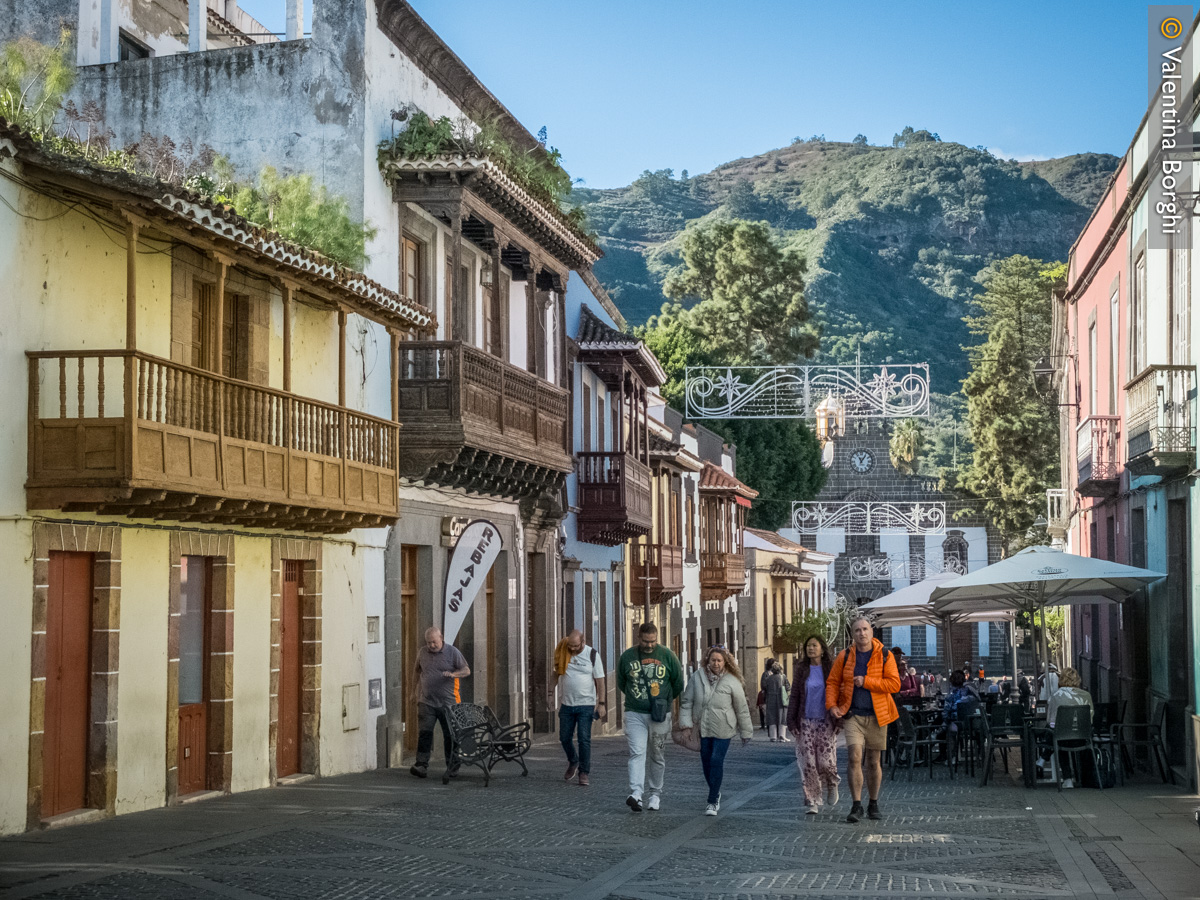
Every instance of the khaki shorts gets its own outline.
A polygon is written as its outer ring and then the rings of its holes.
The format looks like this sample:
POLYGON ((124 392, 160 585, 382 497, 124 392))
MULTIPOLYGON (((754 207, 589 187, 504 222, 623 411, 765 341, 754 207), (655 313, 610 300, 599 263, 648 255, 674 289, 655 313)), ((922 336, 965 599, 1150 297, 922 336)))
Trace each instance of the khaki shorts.
POLYGON ((879 724, 876 716, 856 716, 845 716, 843 730, 846 746, 864 745, 867 749, 875 751, 885 751, 887 746, 887 727, 879 724))

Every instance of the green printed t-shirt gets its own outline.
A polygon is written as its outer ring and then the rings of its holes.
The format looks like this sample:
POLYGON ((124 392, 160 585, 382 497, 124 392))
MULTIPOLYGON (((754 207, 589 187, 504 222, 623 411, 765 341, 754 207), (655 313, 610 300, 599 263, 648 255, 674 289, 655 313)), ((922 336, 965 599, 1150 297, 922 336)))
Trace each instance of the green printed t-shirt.
POLYGON ((678 658, 670 649, 659 644, 649 653, 645 653, 636 645, 624 651, 620 658, 617 669, 617 686, 624 696, 624 709, 630 712, 649 713, 651 697, 663 697, 669 702, 682 693, 684 686, 682 668, 678 658))

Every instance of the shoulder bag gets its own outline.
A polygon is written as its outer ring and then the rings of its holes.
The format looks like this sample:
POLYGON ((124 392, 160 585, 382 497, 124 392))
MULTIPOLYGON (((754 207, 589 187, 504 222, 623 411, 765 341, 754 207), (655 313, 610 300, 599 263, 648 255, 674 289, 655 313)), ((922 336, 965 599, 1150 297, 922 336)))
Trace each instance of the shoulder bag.
MULTIPOLYGON (((708 699, 706 696, 705 702, 697 708, 694 704, 692 717, 693 725, 689 728, 680 727, 677 719, 672 732, 672 741, 678 745, 694 752, 699 752, 701 748, 700 723, 707 706, 708 699)), ((717 685, 713 685, 714 692, 717 685)), ((709 691, 710 698, 713 691, 709 691)))

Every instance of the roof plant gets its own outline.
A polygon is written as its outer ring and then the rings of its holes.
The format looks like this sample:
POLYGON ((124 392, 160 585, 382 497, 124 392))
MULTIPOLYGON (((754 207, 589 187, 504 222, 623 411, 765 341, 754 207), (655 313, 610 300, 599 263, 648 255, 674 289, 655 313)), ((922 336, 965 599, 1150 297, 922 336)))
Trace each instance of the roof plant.
POLYGON ((63 101, 75 82, 72 33, 65 29, 54 47, 23 37, 0 47, 0 118, 24 132, 46 152, 81 161, 89 165, 148 178, 195 193, 296 244, 321 253, 334 262, 360 271, 367 260, 365 245, 377 232, 370 224, 351 217, 347 199, 331 193, 307 174, 281 174, 267 165, 254 181, 236 180, 233 167, 206 145, 196 149, 189 140, 178 145, 169 137, 143 134, 141 140, 120 149, 111 145, 115 135, 104 126, 102 111, 89 99, 79 107, 72 101, 63 101), (54 127, 61 112, 64 125, 54 127))
POLYGON ((578 207, 567 207, 566 203, 572 189, 572 179, 562 166, 560 151, 553 147, 526 151, 517 147, 505 137, 496 122, 485 120, 478 125, 464 117, 453 120, 444 116, 433 119, 423 112, 404 109, 396 117, 407 122, 405 129, 378 144, 378 162, 382 171, 389 162, 404 159, 430 159, 450 155, 485 158, 495 163, 521 187, 562 214, 572 226, 586 233, 584 211, 578 207))

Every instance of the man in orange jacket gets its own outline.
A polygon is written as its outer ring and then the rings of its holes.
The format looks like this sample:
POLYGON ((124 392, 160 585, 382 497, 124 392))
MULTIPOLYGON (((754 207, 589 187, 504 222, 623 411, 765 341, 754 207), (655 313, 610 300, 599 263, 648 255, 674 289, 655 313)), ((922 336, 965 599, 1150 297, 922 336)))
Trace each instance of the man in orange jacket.
POLYGON ((848 777, 853 806, 846 820, 857 823, 865 813, 861 803, 864 752, 867 765, 869 803, 865 814, 873 821, 882 818, 877 803, 882 780, 882 752, 887 749, 887 725, 899 717, 892 695, 900 690, 901 682, 894 657, 873 634, 873 627, 868 619, 859 616, 851 625, 854 644, 845 650, 833 664, 826 686, 826 706, 832 718, 843 725, 848 755, 848 777))

